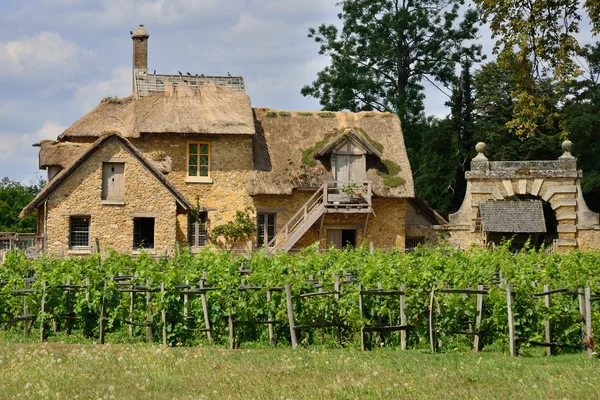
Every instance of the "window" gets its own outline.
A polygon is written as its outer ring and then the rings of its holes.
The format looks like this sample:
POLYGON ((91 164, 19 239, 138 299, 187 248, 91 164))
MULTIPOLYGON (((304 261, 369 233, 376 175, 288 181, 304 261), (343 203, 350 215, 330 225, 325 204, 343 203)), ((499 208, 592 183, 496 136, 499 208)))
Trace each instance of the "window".
POLYGON ((425 243, 425 238, 423 237, 407 237, 405 240, 405 252, 409 252, 413 251, 420 245, 424 245, 425 243))
POLYGON ((69 247, 72 249, 85 248, 89 248, 90 244, 90 216, 79 216, 77 217, 70 217, 69 238, 69 247))
POLYGON ((119 163, 103 162, 102 179, 103 184, 102 189, 102 200, 107 201, 123 201, 124 197, 124 163, 119 163))
POLYGON ((188 142, 188 177, 209 177, 210 165, 210 143, 192 142, 188 142))
POLYGON ((262 247, 268 244, 275 236, 275 224, 276 214, 257 214, 257 243, 258 247, 262 247))
POLYGON ((199 216, 199 221, 196 221, 193 215, 190 214, 188 217, 188 242, 189 246, 196 247, 201 247, 206 246, 206 242, 207 238, 206 232, 207 212, 200 212, 198 216, 199 216))
POLYGON ((143 249, 153 249, 154 247, 155 218, 134 218, 134 235, 133 246, 134 250, 143 249))

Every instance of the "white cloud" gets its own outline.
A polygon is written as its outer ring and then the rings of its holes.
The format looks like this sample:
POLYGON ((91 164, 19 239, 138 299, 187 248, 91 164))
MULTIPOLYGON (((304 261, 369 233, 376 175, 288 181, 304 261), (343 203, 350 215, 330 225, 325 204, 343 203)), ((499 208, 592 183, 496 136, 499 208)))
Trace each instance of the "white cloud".
POLYGON ((67 128, 53 121, 46 121, 36 130, 23 135, 15 133, 0 132, 0 171, 2 171, 2 176, 8 176, 13 179, 28 183, 32 180, 36 181, 38 162, 37 157, 39 149, 31 145, 45 139, 54 139, 67 128))
POLYGON ((0 70, 0 75, 17 76, 37 79, 41 73, 51 71, 63 73, 72 71, 80 67, 86 58, 90 59, 91 55, 75 42, 65 40, 60 34, 55 32, 44 31, 36 35, 17 40, 0 42, 0 62, 3 66, 0 70))
POLYGON ((26 146, 30 146, 33 144, 43 140, 55 140, 59 134, 60 134, 67 128, 59 124, 51 121, 46 121, 39 129, 31 133, 27 133, 21 137, 21 143, 26 146))
POLYGON ((99 80, 84 84, 78 87, 74 98, 74 102, 79 108, 81 113, 85 113, 96 107, 103 98, 110 96, 124 97, 132 94, 132 71, 130 67, 121 66, 112 71, 110 78, 103 80, 99 80))

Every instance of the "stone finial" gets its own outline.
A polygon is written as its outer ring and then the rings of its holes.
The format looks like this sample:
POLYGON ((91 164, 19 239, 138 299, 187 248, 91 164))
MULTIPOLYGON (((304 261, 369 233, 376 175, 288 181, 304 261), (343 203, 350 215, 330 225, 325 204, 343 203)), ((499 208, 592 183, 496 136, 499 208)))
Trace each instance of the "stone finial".
POLYGON ((476 144, 475 148, 478 153, 478 155, 473 159, 476 160, 483 161, 487 161, 487 157, 485 157, 484 153, 486 148, 486 144, 484 142, 480 142, 476 144))
POLYGON ((561 145, 563 151, 563 155, 558 158, 561 159, 570 159, 574 158, 572 154, 571 153, 573 145, 572 141, 566 140, 561 145))

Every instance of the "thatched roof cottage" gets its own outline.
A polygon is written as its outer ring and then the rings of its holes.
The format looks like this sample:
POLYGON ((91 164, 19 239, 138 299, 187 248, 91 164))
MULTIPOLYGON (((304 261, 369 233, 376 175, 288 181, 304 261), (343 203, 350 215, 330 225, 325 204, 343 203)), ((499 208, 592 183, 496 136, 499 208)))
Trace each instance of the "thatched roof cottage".
POLYGON ((283 111, 252 108, 242 77, 222 76, 150 74, 147 67, 149 33, 141 26, 132 34, 134 59, 132 95, 126 98, 106 98, 95 108, 63 132, 56 140, 39 142, 40 167, 48 171, 48 184, 22 213, 38 212, 38 232, 43 238, 44 251, 56 254, 85 254, 91 252, 96 238, 104 247, 130 253, 142 250, 158 253, 172 252, 177 244, 190 246, 195 250, 208 244, 211 227, 233 220, 236 211, 250 207, 255 213, 257 233, 250 239, 254 248, 264 248, 268 251, 290 251, 318 242, 321 247, 372 244, 379 248, 404 247, 409 240, 421 241, 422 237, 407 237, 407 221, 415 227, 438 225, 445 221, 423 203, 415 199, 411 168, 407 158, 399 119, 395 114, 372 112, 283 111))

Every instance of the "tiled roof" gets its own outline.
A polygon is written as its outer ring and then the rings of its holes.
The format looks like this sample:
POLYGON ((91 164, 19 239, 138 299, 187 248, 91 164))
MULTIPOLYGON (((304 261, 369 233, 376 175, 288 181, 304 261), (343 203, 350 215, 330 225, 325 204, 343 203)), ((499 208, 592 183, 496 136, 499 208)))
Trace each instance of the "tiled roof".
POLYGON ((479 208, 481 213, 482 229, 485 232, 520 233, 541 233, 546 232, 546 228, 542 203, 541 201, 488 201, 480 204, 479 208))

